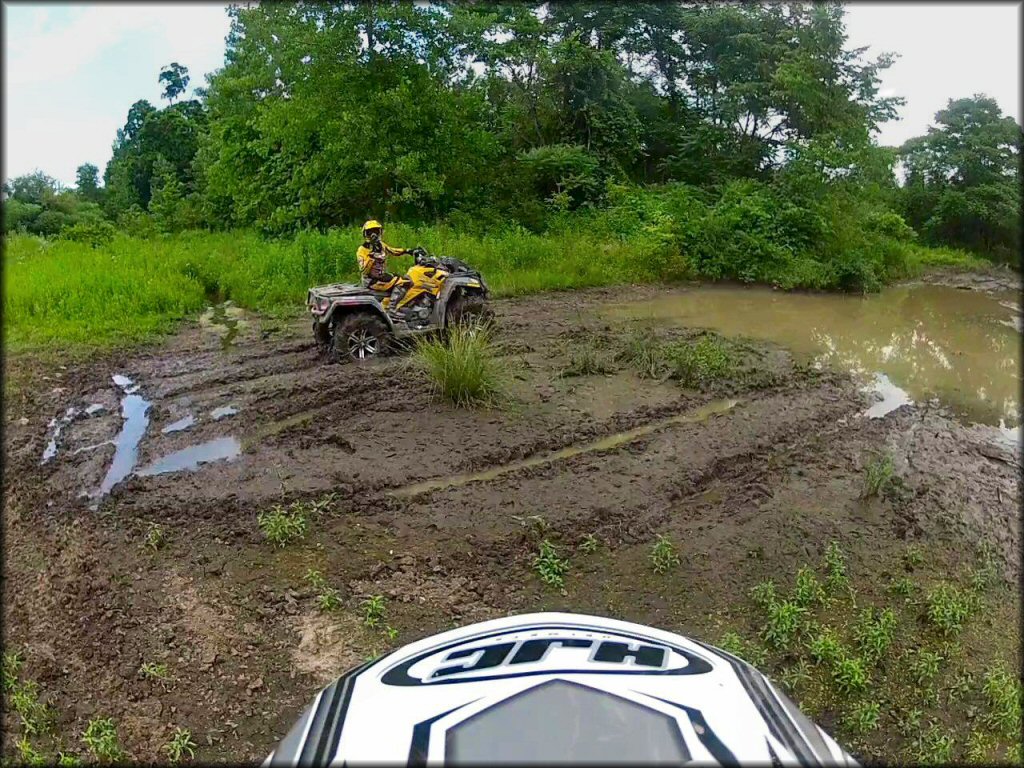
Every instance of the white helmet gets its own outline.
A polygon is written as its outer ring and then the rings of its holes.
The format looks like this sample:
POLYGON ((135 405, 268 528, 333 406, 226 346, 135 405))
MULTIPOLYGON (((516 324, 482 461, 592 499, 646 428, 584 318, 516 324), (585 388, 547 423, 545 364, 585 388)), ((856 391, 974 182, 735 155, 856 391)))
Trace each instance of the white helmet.
POLYGON ((534 613, 478 623, 420 640, 349 672, 321 691, 264 765, 317 765, 380 762, 412 765, 502 763, 744 763, 857 764, 827 734, 807 719, 781 691, 749 664, 721 650, 670 632, 617 620, 567 613, 534 613))

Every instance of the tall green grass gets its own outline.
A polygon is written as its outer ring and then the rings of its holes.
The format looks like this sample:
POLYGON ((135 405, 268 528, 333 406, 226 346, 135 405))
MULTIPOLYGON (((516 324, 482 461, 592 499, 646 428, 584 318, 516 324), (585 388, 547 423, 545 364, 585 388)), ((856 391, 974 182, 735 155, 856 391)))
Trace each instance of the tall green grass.
POLYGON ((501 395, 505 383, 500 362, 495 355, 488 328, 461 324, 452 326, 444 338, 429 338, 418 342, 412 359, 413 365, 425 373, 437 397, 460 407, 467 407, 493 404, 501 395))
MULTIPOLYGON (((101 347, 141 341, 174 328, 175 322, 195 313, 212 301, 229 299, 246 308, 272 314, 298 312, 309 286, 357 279, 355 253, 360 241, 359 231, 345 229, 324 234, 307 232, 286 240, 266 240, 248 230, 223 233, 192 232, 149 240, 120 236, 100 249, 69 241, 49 241, 29 235, 12 235, 4 241, 4 341, 6 350, 79 346, 101 347)), ((602 243, 583 237, 548 237, 517 231, 485 236, 462 234, 443 227, 416 228, 394 224, 386 229, 387 242, 399 246, 422 245, 431 251, 464 259, 480 269, 496 294, 508 295, 620 283, 644 279, 628 243, 602 243)), ((404 257, 391 266, 404 271, 412 262, 404 257)))
MULTIPOLYGON (((249 230, 218 233, 195 231, 145 240, 119 234, 111 243, 96 248, 70 241, 52 241, 18 233, 3 240, 4 298, 4 344, 7 351, 43 349, 59 351, 117 346, 143 341, 175 328, 177 322, 194 314, 210 302, 230 299, 242 307, 272 315, 299 313, 309 286, 357 279, 355 252, 361 239, 356 226, 324 233, 303 232, 287 239, 268 240, 249 230)), ((490 234, 468 234, 443 225, 424 227, 388 225, 384 238, 394 246, 422 245, 431 251, 464 259, 481 270, 496 295, 517 295, 540 291, 665 280, 698 276, 688 250, 674 241, 663 242, 642 226, 615 232, 606 220, 578 217, 573 224, 542 236, 514 228, 490 234)), ((931 264, 968 264, 961 253, 913 248, 915 270, 931 264)), ((403 272, 412 259, 400 258, 391 267, 403 272)))

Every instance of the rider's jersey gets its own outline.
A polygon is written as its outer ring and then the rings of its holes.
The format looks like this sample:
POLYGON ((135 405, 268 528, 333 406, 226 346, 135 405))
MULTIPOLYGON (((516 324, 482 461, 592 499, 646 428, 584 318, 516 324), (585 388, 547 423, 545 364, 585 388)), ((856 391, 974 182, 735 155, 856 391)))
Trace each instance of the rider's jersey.
POLYGON ((389 256, 402 256, 408 251, 400 248, 394 248, 381 241, 375 251, 373 244, 365 242, 358 248, 356 256, 361 275, 364 279, 379 280, 384 276, 386 260, 389 256))

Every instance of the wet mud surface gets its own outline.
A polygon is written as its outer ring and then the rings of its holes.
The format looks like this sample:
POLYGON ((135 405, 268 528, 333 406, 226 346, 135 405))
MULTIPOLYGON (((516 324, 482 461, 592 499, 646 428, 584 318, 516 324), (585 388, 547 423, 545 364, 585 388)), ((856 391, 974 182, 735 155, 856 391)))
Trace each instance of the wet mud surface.
MULTIPOLYGON (((820 556, 831 539, 844 543, 854 573, 884 572, 909 541, 935 548, 936 568, 953 568, 982 542, 996 549, 1007 580, 1020 575, 1019 451, 990 428, 961 424, 940 407, 906 405, 865 415, 876 400, 848 372, 804 365, 782 346, 735 338, 746 373, 697 389, 640 377, 625 364, 603 375, 564 376, 571 351, 583 344, 612 350, 637 323, 602 311, 609 303, 664 301, 673 291, 631 287, 496 301, 497 337, 510 382, 508 403, 493 409, 462 410, 432 401, 428 387, 399 355, 362 366, 326 364, 317 357, 305 318, 270 323, 236 310, 210 314, 159 345, 33 374, 36 386, 21 389, 5 410, 5 499, 4 620, 7 643, 24 649, 28 666, 58 712, 57 737, 72 745, 93 717, 114 717, 126 752, 138 760, 155 761, 176 727, 191 729, 202 761, 262 760, 320 686, 363 659, 452 625, 520 611, 551 609, 597 612, 717 640, 717 616, 729 612, 756 581, 820 556), (539 529, 570 552, 589 533, 601 540, 600 554, 574 565, 563 594, 543 587, 531 568, 539 529), (275 506, 320 499, 303 540, 279 549, 265 542, 256 515, 275 506), (865 463, 879 451, 891 451, 902 486, 898 497, 862 498, 865 463), (652 582, 646 556, 657 533, 677 541, 682 564, 670 582, 652 582), (342 596, 339 610, 322 614, 304 574, 315 568, 342 596), (360 603, 383 594, 394 638, 362 624, 360 603), (147 680, 138 669, 148 661, 167 664, 169 680, 147 680), (146 546, 154 524, 163 532, 160 547, 146 546)), ((699 333, 698 325, 657 329, 668 337, 699 333)))

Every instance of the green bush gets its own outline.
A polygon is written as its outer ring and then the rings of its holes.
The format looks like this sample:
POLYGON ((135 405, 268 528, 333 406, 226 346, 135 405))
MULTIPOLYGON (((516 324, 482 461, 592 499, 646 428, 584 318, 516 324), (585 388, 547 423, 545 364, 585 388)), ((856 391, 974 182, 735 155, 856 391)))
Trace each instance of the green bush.
POLYGON ((426 374, 436 395, 457 406, 485 405, 494 403, 502 391, 504 382, 500 362, 494 352, 488 329, 469 325, 456 325, 449 330, 446 338, 433 338, 420 341, 416 346, 413 359, 413 364, 426 374))
POLYGON ((665 351, 671 377, 676 379, 685 386, 699 386, 728 376, 734 368, 734 364, 731 352, 726 344, 714 336, 704 335, 695 343, 683 342, 671 345, 665 351))
POLYGON ((116 234, 115 226, 104 220, 93 220, 81 221, 66 228, 60 232, 59 238, 90 245, 93 249, 106 245, 113 241, 116 234))

